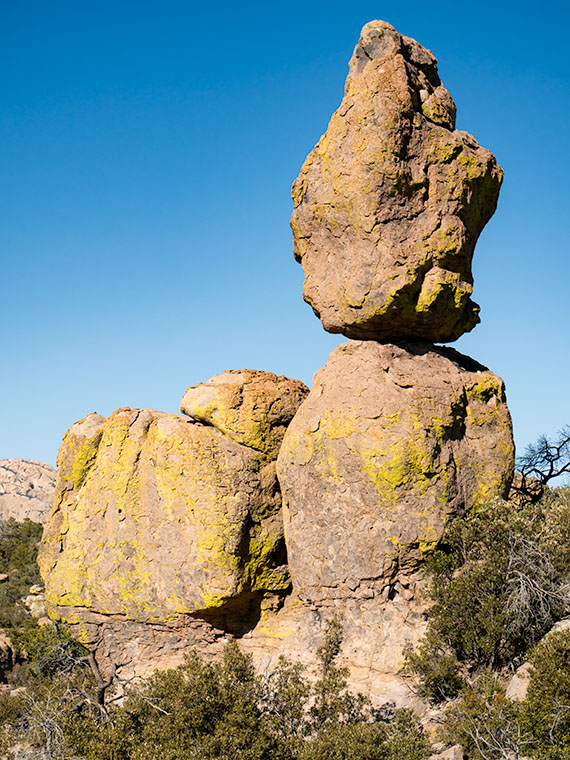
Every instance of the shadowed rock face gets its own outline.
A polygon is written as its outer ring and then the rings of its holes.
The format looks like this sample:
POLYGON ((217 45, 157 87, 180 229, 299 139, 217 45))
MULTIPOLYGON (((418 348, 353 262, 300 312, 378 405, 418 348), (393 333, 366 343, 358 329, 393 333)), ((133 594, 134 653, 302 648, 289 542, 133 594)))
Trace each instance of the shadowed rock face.
POLYGON ((495 209, 503 173, 492 155, 465 132, 455 130, 455 104, 439 78, 434 55, 412 39, 404 37, 383 21, 373 21, 365 26, 351 60, 344 98, 319 143, 307 158, 292 190, 294 210, 291 222, 295 256, 305 271, 304 296, 328 331, 354 338, 385 340, 414 339, 438 342, 454 340, 477 324, 479 307, 470 299, 473 284, 471 263, 476 240, 495 209))
POLYGON ((0 460, 0 520, 12 518, 21 522, 27 518, 37 522, 43 523, 49 514, 54 493, 56 476, 56 470, 49 465, 33 460, 12 458, 0 460))
POLYGON ((502 380, 472 360, 451 349, 419 344, 397 345, 350 341, 334 350, 326 366, 316 373, 312 390, 288 429, 276 464, 284 500, 284 516, 289 566, 295 591, 304 599, 314 602, 344 597, 369 598, 378 595, 399 569, 414 568, 424 552, 441 539, 448 516, 507 493, 512 476, 514 452, 511 421, 506 404, 502 380))

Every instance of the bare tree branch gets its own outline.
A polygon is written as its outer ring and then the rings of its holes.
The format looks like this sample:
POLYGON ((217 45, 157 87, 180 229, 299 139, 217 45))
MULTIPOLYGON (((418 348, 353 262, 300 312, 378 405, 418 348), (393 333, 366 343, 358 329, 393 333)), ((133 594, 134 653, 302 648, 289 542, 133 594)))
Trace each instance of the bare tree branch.
POLYGON ((551 480, 565 474, 570 473, 570 426, 566 425, 559 432, 555 440, 550 440, 543 434, 536 443, 528 446, 525 452, 518 460, 518 467, 523 479, 536 478, 542 485, 546 485, 551 480))

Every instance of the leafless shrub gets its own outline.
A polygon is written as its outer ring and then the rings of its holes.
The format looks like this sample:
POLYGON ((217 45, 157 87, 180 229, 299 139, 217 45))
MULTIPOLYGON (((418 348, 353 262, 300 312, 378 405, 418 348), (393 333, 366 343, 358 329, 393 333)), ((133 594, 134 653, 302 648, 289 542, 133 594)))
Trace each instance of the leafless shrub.
POLYGON ((566 425, 559 432, 555 440, 550 440, 544 435, 540 436, 536 443, 528 446, 525 452, 518 460, 518 468, 524 480, 535 478, 544 486, 550 481, 564 474, 570 473, 570 426, 566 425))
POLYGON ((522 631, 534 628, 538 630, 549 627, 570 607, 570 584, 566 581, 562 581, 547 553, 534 541, 520 535, 513 542, 510 548, 506 577, 507 585, 510 589, 507 600, 507 607, 513 622, 513 626, 522 631))

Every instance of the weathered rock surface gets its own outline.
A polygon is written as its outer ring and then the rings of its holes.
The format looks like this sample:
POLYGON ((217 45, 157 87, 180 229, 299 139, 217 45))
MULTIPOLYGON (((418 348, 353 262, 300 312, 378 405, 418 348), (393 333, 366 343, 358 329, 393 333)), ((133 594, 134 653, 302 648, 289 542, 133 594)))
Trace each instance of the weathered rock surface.
MULTIPOLYGON (((515 672, 508 684, 506 689, 505 696, 513 701, 520 702, 526 698, 532 673, 532 665, 526 661, 521 664, 515 672)), ((555 623, 551 629, 542 638, 540 643, 544 641, 550 636, 557 633, 570 630, 570 617, 565 617, 555 623)))
MULTIPOLYGON (((317 663, 317 649, 322 643, 327 621, 336 613, 343 619, 344 638, 338 664, 349 668, 351 688, 370 696, 377 706, 393 701, 399 706, 409 706, 421 712, 426 707, 417 696, 414 686, 404 674, 404 648, 407 642, 416 647, 425 630, 425 599, 416 590, 417 577, 406 580, 406 588, 396 583, 391 599, 348 599, 342 603, 317 607, 303 602, 293 595, 286 597, 283 608, 263 605, 256 625, 239 638, 239 648, 252 656, 257 672, 267 674, 275 668, 281 655, 302 663, 313 673, 317 663)), ((139 622, 116 616, 102 615, 87 609, 70 621, 73 634, 97 650, 97 659, 107 673, 114 664, 121 679, 148 675, 158 667, 162 669, 179 665, 190 650, 195 650, 208 659, 219 658, 228 639, 227 633, 202 618, 180 617, 164 622, 139 622)))
POLYGON ((21 602, 27 609, 32 617, 37 620, 46 618, 47 614, 47 607, 43 587, 39 585, 33 585, 29 590, 29 594, 22 598, 21 602))
POLYGON ((447 518, 495 497, 506 495, 512 478, 514 451, 510 416, 506 405, 503 381, 480 365, 452 349, 423 344, 400 345, 350 341, 334 350, 325 366, 315 374, 313 388, 288 429, 278 457, 278 473, 284 500, 284 516, 289 568, 297 595, 316 604, 335 598, 366 598, 389 594, 395 571, 415 566, 424 549, 434 546, 442 537, 447 518))
POLYGON ((393 583, 390 592, 374 597, 334 601, 316 607, 294 596, 283 597, 291 588, 285 565, 283 531, 273 463, 267 459, 276 450, 282 429, 307 391, 301 384, 264 373, 230 373, 230 382, 214 382, 191 390, 188 410, 196 411, 198 398, 208 398, 203 422, 150 410, 120 409, 107 419, 94 413, 72 426, 66 435, 58 457, 58 480, 53 512, 46 527, 40 561, 51 617, 69 622, 76 637, 93 647, 104 670, 109 673, 112 663, 124 679, 179 664, 191 647, 212 659, 220 654, 229 634, 239 635, 241 647, 252 655, 259 671, 274 668, 281 654, 314 667, 326 622, 335 612, 342 616, 345 632, 341 661, 351 669, 351 686, 371 695, 377 704, 391 700, 421 708, 421 704, 400 674, 405 642, 417 643, 425 627, 425 599, 414 598, 416 578, 393 583), (265 441, 256 449, 235 441, 235 436, 250 441, 265 441), (219 430, 222 426, 232 434, 233 440, 219 430), (273 394, 264 386, 273 381, 273 394))
POLYGON ((508 684, 504 695, 510 700, 519 702, 524 700, 527 694, 531 673, 531 663, 525 662, 516 670, 508 684))
POLYGON ((471 262, 476 241, 495 209, 503 173, 492 155, 465 132, 455 130, 455 104, 438 77, 436 58, 414 40, 403 36, 383 21, 367 23, 352 57, 343 100, 320 141, 308 157, 292 189, 294 208, 292 223, 295 256, 305 270, 304 297, 321 320, 325 329, 351 337, 383 340, 418 339, 437 342, 454 340, 477 324, 479 307, 471 300, 473 285, 471 262))
POLYGON ((271 459, 276 458, 286 429, 299 406, 308 393, 308 389, 302 382, 267 372, 252 370, 231 370, 215 376, 206 382, 187 388, 180 406, 180 411, 201 422, 212 425, 235 441, 263 453, 271 459))
MULTIPOLYGON (((460 745, 457 744, 450 747, 444 747, 439 751, 434 754, 430 757, 430 760, 463 760, 464 754, 462 749, 460 745)), ((440 748, 434 747, 438 749, 440 748)))
MULTIPOLYGON (((114 665, 123 679, 179 664, 191 647, 210 658, 219 656, 229 635, 236 635, 261 672, 271 671, 281 655, 313 667, 328 618, 340 616, 345 632, 339 663, 350 668, 350 686, 371 696, 376 705, 388 702, 425 709, 403 673, 405 644, 417 645, 426 630, 426 602, 420 560, 442 537, 447 519, 495 496, 507 495, 513 471, 512 429, 501 380, 479 364, 453 350, 413 341, 451 341, 478 323, 478 307, 472 301, 471 259, 476 240, 495 209, 502 173, 491 154, 466 133, 454 130, 455 106, 439 79, 433 54, 381 21, 366 25, 351 62, 344 100, 293 186, 295 255, 306 270, 304 294, 327 330, 367 340, 340 345, 317 375, 311 393, 301 383, 268 373, 246 370, 225 372, 186 390, 178 415, 149 410, 119 409, 107 419, 93 413, 70 428, 59 451, 56 495, 39 559, 51 618, 67 620, 78 637, 94 649, 105 673, 114 665), (275 458, 286 503, 282 510, 275 458)), ((445 756, 456 756, 459 748, 440 747, 445 756)))
POLYGON ((58 476, 53 512, 46 526, 39 561, 46 587, 45 595, 52 614, 68 620, 81 619, 84 611, 138 621, 164 623, 190 615, 208 617, 231 628, 233 615, 245 626, 265 593, 283 594, 291 585, 286 567, 279 493, 274 466, 257 451, 235 442, 217 430, 179 415, 125 408, 116 411, 107 419, 93 413, 71 427, 58 454, 58 476))
POLYGON ((21 522, 27 518, 37 522, 43 523, 49 514, 55 489, 56 469, 46 464, 33 460, 12 458, 0 460, 0 519, 7 519, 12 518, 21 522))

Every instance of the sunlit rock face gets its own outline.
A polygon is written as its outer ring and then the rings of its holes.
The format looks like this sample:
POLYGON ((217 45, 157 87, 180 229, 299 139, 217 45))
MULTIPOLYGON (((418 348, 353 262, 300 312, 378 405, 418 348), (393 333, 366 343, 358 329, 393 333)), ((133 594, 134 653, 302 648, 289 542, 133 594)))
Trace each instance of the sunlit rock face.
POLYGON ((245 621, 268 594, 282 595, 291 588, 285 558, 280 494, 273 463, 287 424, 308 391, 302 383, 268 373, 245 370, 226 373, 187 391, 182 406, 193 418, 146 409, 119 409, 108 418, 93 413, 69 428, 58 455, 58 476, 54 507, 46 528, 40 559, 48 603, 64 619, 74 619, 86 609, 98 614, 123 616, 129 620, 162 624, 197 615, 230 628, 241 616, 245 621))
POLYGON ((279 496, 272 463, 264 463, 257 452, 233 442, 217 430, 180 416, 148 410, 120 409, 107 419, 92 415, 75 424, 66 434, 58 459, 59 468, 54 511, 46 527, 40 561, 49 604, 59 607, 84 608, 110 615, 122 615, 133 620, 157 622, 179 615, 219 610, 233 598, 256 591, 285 590, 290 582, 279 558, 284 553, 279 496))
POLYGON ((316 603, 339 598, 368 598, 380 596, 396 575, 416 569, 425 551, 435 547, 442 537, 447 519, 496 497, 506 495, 512 478, 514 453, 511 419, 506 404, 503 381, 479 364, 451 349, 425 344, 384 344, 368 341, 350 341, 334 350, 325 366, 315 374, 313 388, 288 429, 276 464, 283 495, 288 561, 295 591, 304 599, 316 603))
POLYGON ((305 162, 292 189, 294 208, 291 222, 295 255, 305 271, 304 296, 328 331, 354 338, 385 340, 412 339, 439 342, 452 341, 479 323, 479 308, 471 299, 473 284, 471 264, 475 243, 495 209, 503 173, 492 155, 469 134, 455 129, 455 104, 440 80, 434 55, 414 40, 401 35, 385 22, 375 20, 365 26, 351 60, 343 101, 333 116, 327 130, 305 162))
POLYGON ((0 460, 0 520, 14 519, 18 521, 29 519, 35 522, 43 523, 49 514, 54 493, 56 476, 56 470, 49 465, 35 460, 11 458, 0 460))
POLYGON ((269 673, 282 655, 314 668, 327 623, 333 615, 342 620, 344 637, 338 663, 348 666, 350 686, 368 693, 378 706, 388 701, 426 710, 403 676, 405 646, 416 646, 425 632, 427 606, 422 559, 437 545, 452 517, 508 491, 513 471, 512 427, 502 380, 477 362, 435 342, 453 340, 478 323, 478 307, 472 301, 471 261, 476 240, 495 208, 502 174, 493 157, 468 134, 455 130, 455 105, 439 79, 433 54, 379 20, 365 26, 351 61, 344 99, 293 186, 294 252, 306 271, 304 294, 327 330, 355 339, 338 347, 315 377, 311 392, 298 381, 254 370, 230 370, 186 390, 178 414, 124 408, 107 418, 92 414, 69 428, 60 450, 54 507, 45 529, 40 561, 51 617, 68 621, 74 634, 95 650, 103 671, 128 678, 178 664, 192 648, 211 658, 219 657, 229 634, 237 636, 260 672, 269 673))
POLYGON ((302 382, 268 372, 252 370, 230 370, 213 377, 206 382, 188 388, 183 397, 180 408, 183 413, 197 420, 213 426, 235 441, 263 453, 271 459, 276 458, 286 429, 299 406, 308 393, 308 389, 302 382))

